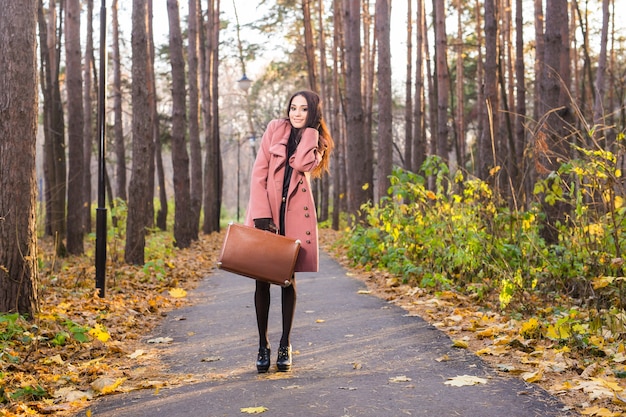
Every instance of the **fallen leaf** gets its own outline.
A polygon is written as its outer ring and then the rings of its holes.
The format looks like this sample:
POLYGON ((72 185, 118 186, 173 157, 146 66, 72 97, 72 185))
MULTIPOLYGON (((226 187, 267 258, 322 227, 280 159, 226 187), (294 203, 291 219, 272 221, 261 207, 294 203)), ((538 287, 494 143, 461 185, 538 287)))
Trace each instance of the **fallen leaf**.
POLYGON ((242 408, 240 409, 241 413, 254 414, 259 414, 269 410, 267 407, 259 406, 261 407, 252 407, 242 408))
POLYGON ((131 359, 135 359, 140 356, 142 356, 145 352, 145 351, 141 349, 137 349, 131 354, 127 356, 131 359))
POLYGON ((147 343, 154 344, 160 344, 169 343, 173 341, 173 339, 169 337, 160 337, 152 339, 151 339, 147 341, 147 343))
POLYGON ((622 415, 622 412, 612 412, 606 408, 602 408, 597 406, 592 406, 594 407, 589 407, 581 410, 581 414, 590 416, 599 417, 617 417, 622 415))
POLYGON ((362 294, 364 295, 371 294, 371 291, 369 290, 360 290, 356 293, 358 294, 362 294))
POLYGON ((464 386, 468 386, 480 384, 486 384, 487 380, 483 378, 478 377, 469 375, 464 375, 460 376, 449 378, 450 379, 443 384, 457 387, 464 386))
POLYGON ((456 339, 457 340, 453 340, 453 347, 467 349, 469 345, 468 344, 467 342, 462 340, 456 339))
POLYGON ((543 372, 542 370, 538 370, 534 372, 526 372, 521 375, 522 379, 527 382, 532 383, 542 380, 543 376, 543 372))
POLYGON ((102 342, 107 342, 110 338, 111 337, 107 330, 101 325, 102 324, 97 323, 94 328, 93 328, 88 332, 91 336, 96 338, 102 342))
POLYGON ((169 295, 174 298, 183 298, 187 296, 187 291, 181 288, 174 288, 169 290, 169 295))
POLYGON ((212 356, 208 357, 201 359, 201 362, 214 362, 222 360, 223 358, 219 356, 212 356))
POLYGON ((389 378, 389 381, 393 383, 408 382, 412 381, 411 380, 411 379, 404 375, 400 375, 402 376, 398 376, 389 378))
POLYGON ((119 386, 127 379, 121 378, 115 379, 107 377, 100 377, 90 384, 93 389, 103 395, 111 393, 116 391, 119 386))

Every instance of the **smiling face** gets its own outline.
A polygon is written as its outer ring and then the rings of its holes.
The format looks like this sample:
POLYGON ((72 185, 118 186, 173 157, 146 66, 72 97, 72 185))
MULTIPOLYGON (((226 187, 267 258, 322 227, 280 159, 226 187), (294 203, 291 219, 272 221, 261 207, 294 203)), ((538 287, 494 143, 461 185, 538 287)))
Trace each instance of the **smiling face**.
POLYGON ((289 119, 291 123, 294 128, 299 129, 305 127, 307 121, 308 111, 308 105, 307 101, 305 97, 301 95, 297 95, 292 99, 289 110, 289 119))

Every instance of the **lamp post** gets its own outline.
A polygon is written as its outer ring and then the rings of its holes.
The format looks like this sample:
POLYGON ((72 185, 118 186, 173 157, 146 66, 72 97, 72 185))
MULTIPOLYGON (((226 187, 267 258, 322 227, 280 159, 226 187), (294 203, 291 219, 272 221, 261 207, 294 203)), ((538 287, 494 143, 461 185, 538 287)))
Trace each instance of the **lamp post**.
POLYGON ((100 298, 105 296, 106 247, 107 217, 105 186, 106 169, 105 160, 105 148, 106 143, 105 128, 106 80, 106 0, 102 0, 100 12, 100 51, 98 109, 99 148, 98 167, 98 205, 96 211, 96 242, 95 265, 96 272, 95 279, 95 285, 99 292, 100 298))

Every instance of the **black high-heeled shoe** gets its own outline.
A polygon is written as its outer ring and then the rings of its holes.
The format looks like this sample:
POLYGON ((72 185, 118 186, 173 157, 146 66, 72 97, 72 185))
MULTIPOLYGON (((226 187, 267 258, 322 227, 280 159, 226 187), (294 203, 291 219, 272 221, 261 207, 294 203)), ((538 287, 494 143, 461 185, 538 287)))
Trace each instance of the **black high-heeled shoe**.
POLYGON ((279 347, 276 365, 277 365, 278 371, 282 372, 286 372, 290 370, 292 365, 292 349, 291 345, 286 347, 282 346, 279 347))
POLYGON ((269 370, 270 364, 270 356, 271 352, 268 347, 260 347, 258 353, 256 364, 258 373, 265 373, 269 370))

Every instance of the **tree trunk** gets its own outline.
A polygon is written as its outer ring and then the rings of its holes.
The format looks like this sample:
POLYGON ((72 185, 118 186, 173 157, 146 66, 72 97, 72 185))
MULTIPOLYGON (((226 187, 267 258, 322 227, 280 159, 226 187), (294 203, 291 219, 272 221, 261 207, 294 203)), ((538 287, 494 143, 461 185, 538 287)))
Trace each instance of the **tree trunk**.
POLYGON ((113 86, 114 133, 114 147, 116 159, 116 173, 117 197, 124 201, 127 201, 127 193, 126 156, 123 126, 122 93, 122 81, 121 68, 119 22, 118 15, 118 0, 113 0, 111 8, 112 10, 112 48, 113 86))
POLYGON ((456 94, 457 98, 456 113, 456 138, 455 142, 456 146, 457 162, 461 169, 465 169, 466 142, 465 123, 465 101, 464 88, 465 84, 464 65, 464 54, 463 27, 461 16, 463 12, 463 4, 461 0, 457 0, 457 25, 458 43, 456 56, 457 61, 456 66, 456 94))
POLYGON ((405 112, 404 121, 405 125, 404 156, 404 169, 411 171, 413 168, 412 162, 413 144, 413 118, 412 75, 413 68, 412 67, 412 50, 413 46, 412 43, 413 39, 412 6, 413 0, 407 0, 407 42, 406 51, 407 55, 405 89, 405 112))
POLYGON ((412 159, 413 172, 419 172, 427 154, 425 127, 425 110, 424 67, 423 63, 425 59, 424 39, 424 35, 426 28, 425 21, 424 0, 417 0, 416 15, 416 47, 415 70, 415 78, 414 119, 414 141, 412 159))
MULTIPOLYGON (((167 229, 168 203, 165 182, 165 176, 162 153, 162 143, 163 139, 160 132, 160 121, 157 106, 157 97, 155 79, 156 79, 154 62, 155 56, 155 48, 153 30, 153 15, 152 11, 153 5, 153 0, 148 0, 149 22, 149 28, 148 43, 149 55, 148 84, 150 101, 149 102, 152 124, 152 138, 154 145, 154 162, 151 158, 150 173, 150 189, 153 190, 155 179, 158 184, 158 192, 160 205, 156 217, 156 227, 164 231, 167 229)), ((154 216, 154 206, 151 205, 152 210, 149 214, 149 222, 154 216)))
MULTIPOLYGON (((344 27, 342 17, 344 15, 342 1, 338 0, 333 0, 333 15, 334 21, 333 28, 332 63, 333 61, 332 80, 332 109, 330 109, 330 130, 334 133, 335 147, 332 158, 332 176, 334 181, 332 195, 332 203, 333 207, 332 220, 332 230, 339 230, 340 224, 340 213, 345 210, 346 199, 341 197, 346 195, 345 166, 345 142, 343 134, 339 134, 341 130, 342 121, 339 114, 342 106, 340 88, 340 78, 341 68, 339 64, 340 51, 344 50, 342 45, 343 35, 342 28, 344 27)), ((345 62, 342 58, 341 63, 345 62)))
POLYGON ((66 80, 68 111, 68 143, 69 147, 68 160, 69 164, 68 175, 67 239, 67 251, 72 254, 82 254, 84 250, 83 240, 84 230, 83 217, 84 211, 83 206, 84 184, 84 151, 83 131, 84 119, 82 99, 83 85, 81 59, 80 0, 66 0, 66 35, 65 39, 66 59, 66 80))
POLYGON ((516 162, 518 166, 518 176, 514 182, 516 189, 513 191, 517 192, 517 201, 523 201, 519 198, 525 195, 531 195, 531 190, 527 181, 524 181, 523 174, 525 171, 525 161, 524 154, 526 146, 526 130, 525 126, 526 114, 526 101, 525 70, 524 55, 523 0, 515 0, 516 39, 515 44, 516 55, 515 66, 516 100, 515 119, 516 162))
POLYGON ((544 73, 545 42, 544 37, 544 23, 543 0, 534 0, 534 21, 535 55, 534 76, 535 80, 534 87, 534 94, 533 117, 536 122, 539 122, 540 113, 541 111, 541 101, 540 103, 542 78, 544 73))
POLYGON ((483 129, 482 134, 479 138, 478 147, 479 158, 480 164, 478 168, 479 178, 486 180, 495 173, 494 169, 497 164, 496 136, 495 135, 498 124, 498 117, 497 72, 497 20, 496 15, 495 0, 486 0, 484 5, 485 11, 484 20, 485 18, 485 48, 484 71, 484 94, 483 98, 485 102, 484 109, 482 116, 483 129))
POLYGON ((65 224, 66 182, 66 162, 64 133, 65 129, 63 110, 60 91, 59 68, 60 42, 57 42, 57 30, 56 5, 54 0, 49 1, 48 20, 47 24, 43 8, 43 0, 40 0, 38 10, 41 64, 41 88, 44 101, 43 106, 44 154, 45 198, 46 208, 46 234, 54 237, 56 256, 66 256, 66 250, 64 240, 66 231, 65 224))
POLYGON ((316 68, 315 47, 313 39, 313 27, 311 17, 310 4, 310 0, 302 0, 303 21, 304 29, 304 47, 307 60, 307 69, 309 84, 309 88, 314 91, 319 92, 319 86, 317 80, 316 68))
POLYGON ((174 234, 175 245, 180 248, 185 248, 189 247, 193 238, 191 224, 192 217, 189 170, 189 158, 186 141, 186 128, 185 124, 186 112, 185 100, 186 92, 182 37, 180 26, 179 9, 178 0, 167 0, 167 8, 169 20, 169 43, 172 74, 172 158, 175 205, 174 234))
POLYGON ((206 44, 203 52, 205 61, 204 82, 204 108, 206 144, 204 183, 205 184, 203 232, 207 234, 220 231, 220 219, 222 195, 222 187, 223 179, 219 131, 218 83, 219 53, 219 29, 220 25, 219 18, 219 0, 208 0, 208 17, 206 35, 206 44))
POLYGON ((378 105, 379 109, 378 132, 377 193, 377 199, 385 197, 390 186, 390 181, 389 176, 391 175, 393 163, 392 158, 393 145, 392 126, 392 99, 391 66, 390 23, 390 4, 388 0, 376 0, 375 12, 376 20, 376 34, 378 46, 378 105))
POLYGON ((84 206, 83 219, 84 229, 87 233, 91 231, 91 208, 92 198, 91 175, 91 161, 92 157, 94 140, 96 132, 94 122, 93 124, 95 106, 93 105, 95 97, 92 82, 92 70, 94 63, 93 26, 93 0, 87 0, 87 32, 83 68, 83 77, 84 81, 83 100, 84 124, 83 129, 84 151, 84 176, 83 181, 84 185, 83 202, 84 206))
MULTIPOLYGON (((328 69, 326 58, 326 36, 324 28, 324 0, 319 0, 318 5, 318 25, 320 29, 319 34, 319 78, 320 82, 319 93, 323 104, 324 102, 323 111, 325 120, 330 124, 331 116, 331 111, 333 104, 331 99, 332 95, 332 85, 328 82, 329 78, 328 69)), ((328 175, 324 175, 319 182, 321 186, 320 194, 320 198, 317 203, 319 208, 318 213, 318 221, 325 221, 329 218, 330 206, 330 201, 331 179, 328 175)), ((334 206, 334 210, 339 210, 338 206, 334 206)))
MULTIPOLYGON (((568 127, 572 125, 572 115, 567 98, 567 89, 569 77, 569 62, 562 59, 566 49, 569 56, 569 49, 563 46, 570 40, 566 34, 568 30, 568 14, 567 0, 551 0, 547 5, 546 14, 545 51, 540 100, 543 104, 541 113, 545 120, 541 127, 540 134, 536 148, 540 173, 544 178, 557 170, 562 163, 569 160, 568 127)), ((558 201, 554 204, 544 203, 543 207, 546 217, 544 227, 541 234, 548 244, 558 243, 558 231, 556 227, 557 222, 564 223, 569 209, 564 202, 558 201)))
POLYGON ((125 256, 125 261, 130 264, 144 265, 145 236, 147 222, 146 209, 153 194, 149 188, 150 182, 150 164, 153 157, 152 122, 148 88, 149 51, 147 21, 147 3, 143 0, 133 0, 132 17, 132 132, 132 171, 129 190, 128 212, 126 233, 125 256))
POLYGON ((191 233, 194 239, 198 238, 200 216, 201 212, 203 192, 202 151, 200 140, 199 129, 200 117, 198 71, 198 30, 199 24, 202 20, 199 10, 199 0, 189 0, 188 31, 188 52, 187 56, 188 62, 189 94, 189 133, 191 172, 190 184, 191 190, 191 212, 192 217, 190 220, 191 233))
POLYGON ((37 185, 35 165, 38 99, 37 94, 36 42, 37 0, 5 1, 0 16, 0 66, 2 73, 0 80, 0 137, 3 143, 0 147, 0 166, 2 170, 0 177, 0 289, 0 312, 16 312, 32 316, 39 311, 36 236, 36 207, 37 185))
POLYGON ((448 112, 450 91, 449 76, 447 62, 447 44, 445 20, 445 4, 444 0, 434 0, 435 14, 435 51, 437 86, 437 125, 436 148, 436 154, 441 157, 444 161, 448 160, 449 145, 448 140, 449 131, 448 124, 448 112))
POLYGON ((347 0, 344 11, 346 74, 345 72, 346 104, 345 111, 347 138, 347 152, 346 156, 347 168, 347 179, 348 211, 356 215, 361 205, 373 199, 373 184, 372 165, 367 156, 367 145, 365 137, 364 124, 363 103, 361 91, 361 35, 360 4, 359 0, 347 0))
POLYGON ((593 112, 593 119, 594 125, 597 129, 595 139, 600 141, 603 134, 603 129, 606 124, 604 121, 604 108, 603 103, 606 93, 605 80, 607 68, 607 49, 608 37, 609 15, 609 0, 602 0, 602 16, 603 14, 600 45, 600 51, 598 59, 598 67, 596 72, 595 89, 593 112))

